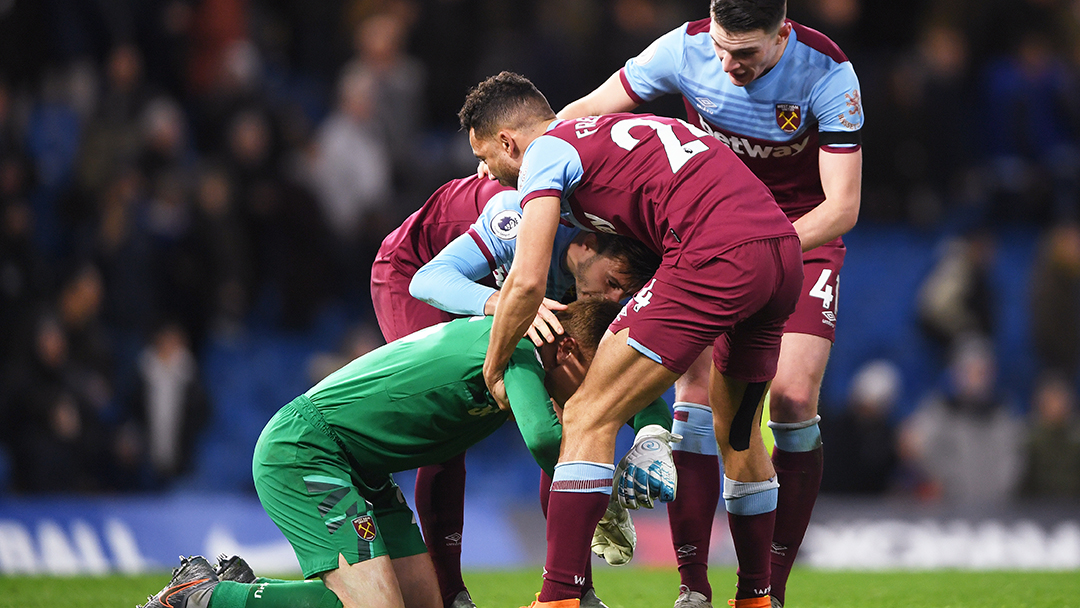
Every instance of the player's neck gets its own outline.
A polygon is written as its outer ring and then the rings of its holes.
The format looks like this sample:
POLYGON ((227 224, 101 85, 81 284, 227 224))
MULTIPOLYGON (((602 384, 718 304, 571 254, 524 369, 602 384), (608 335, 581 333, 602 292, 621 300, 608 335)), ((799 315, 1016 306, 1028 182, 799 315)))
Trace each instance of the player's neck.
POLYGON ((762 73, 758 78, 763 77, 771 72, 776 66, 782 58, 786 50, 787 45, 790 40, 790 34, 781 38, 781 42, 777 45, 775 53, 775 59, 762 73))
POLYGON ((518 132, 516 139, 521 150, 524 151, 536 139, 545 134, 552 123, 558 119, 552 118, 550 119, 542 119, 521 128, 518 132))

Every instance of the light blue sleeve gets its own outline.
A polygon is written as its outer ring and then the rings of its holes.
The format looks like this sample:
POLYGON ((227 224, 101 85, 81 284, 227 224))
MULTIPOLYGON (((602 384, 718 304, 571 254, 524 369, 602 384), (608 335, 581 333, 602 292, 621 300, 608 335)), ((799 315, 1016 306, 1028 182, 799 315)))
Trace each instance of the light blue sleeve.
POLYGON ((448 312, 466 315, 484 315, 484 305, 495 290, 475 282, 491 273, 489 262, 472 237, 467 233, 458 237, 431 260, 417 271, 410 283, 410 294, 421 301, 448 312))
POLYGON ((484 315, 484 305, 495 289, 474 282, 494 273, 499 286, 508 272, 513 260, 521 214, 517 191, 503 191, 491 198, 468 232, 456 238, 415 274, 410 284, 410 295, 440 309, 457 314, 484 315))
POLYGON ((687 23, 659 38, 637 56, 628 60, 624 67, 624 75, 634 93, 643 101, 650 101, 665 94, 680 94, 679 76, 683 71, 683 48, 687 23))
POLYGON ((816 83, 811 93, 811 111, 819 122, 819 131, 836 132, 853 132, 861 129, 864 119, 859 81, 850 62, 845 62, 838 65, 816 83))
POLYGON ((557 137, 545 135, 533 141, 526 150, 519 175, 518 190, 523 202, 531 199, 530 194, 552 191, 558 191, 564 200, 575 189, 583 175, 583 166, 577 150, 569 143, 557 137))
POLYGON ((520 197, 518 191, 503 191, 491 198, 471 227, 472 232, 481 240, 492 259, 497 285, 501 285, 512 263, 516 249, 516 240, 521 219, 521 210, 520 197))

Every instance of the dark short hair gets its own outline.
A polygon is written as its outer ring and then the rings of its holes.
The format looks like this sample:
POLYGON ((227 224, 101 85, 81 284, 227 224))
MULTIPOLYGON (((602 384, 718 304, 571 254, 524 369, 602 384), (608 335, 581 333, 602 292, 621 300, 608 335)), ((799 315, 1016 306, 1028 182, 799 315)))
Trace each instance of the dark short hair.
POLYGON ((711 0, 710 10, 713 21, 727 31, 734 33, 741 33, 759 30, 767 32, 772 32, 779 28, 783 22, 786 14, 786 0, 711 0))
POLYGON ((462 107, 458 114, 461 126, 465 131, 473 130, 478 139, 493 136, 503 127, 516 127, 531 119, 544 119, 555 118, 555 114, 543 94, 524 76, 508 71, 504 71, 481 82, 470 90, 462 107))
POLYGON ((642 288, 645 284, 656 272, 659 267, 661 259, 659 255, 654 252, 638 240, 622 236, 604 233, 596 233, 596 253, 620 262, 623 266, 623 271, 630 275, 631 284, 627 286, 629 292, 635 292, 642 288))
POLYGON ((587 358, 591 360, 605 332, 622 308, 622 304, 597 297, 590 297, 576 300, 568 305, 566 309, 555 313, 564 330, 564 334, 574 339, 587 358))

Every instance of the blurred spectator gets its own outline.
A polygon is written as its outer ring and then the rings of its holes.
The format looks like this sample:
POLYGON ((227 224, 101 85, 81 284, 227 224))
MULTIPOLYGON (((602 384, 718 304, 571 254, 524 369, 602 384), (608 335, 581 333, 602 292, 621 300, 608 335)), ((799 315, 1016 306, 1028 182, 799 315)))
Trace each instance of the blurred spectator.
POLYGON ((324 301, 333 264, 327 250, 331 247, 326 222, 317 200, 304 180, 283 163, 274 144, 274 129, 270 116, 258 109, 247 109, 235 115, 229 127, 227 164, 244 229, 250 238, 254 272, 253 290, 256 301, 272 302, 268 307, 277 312, 269 315, 274 322, 293 329, 305 328, 324 301))
POLYGON ((316 135, 310 178, 312 189, 318 194, 318 201, 332 234, 335 247, 334 256, 347 300, 354 302, 366 296, 370 267, 382 239, 392 228, 401 213, 393 207, 390 153, 376 117, 376 81, 371 72, 364 67, 355 67, 345 72, 340 79, 338 104, 335 110, 321 125, 316 135))
POLYGON ((932 340, 949 352, 954 350, 961 339, 971 336, 982 337, 992 336, 995 301, 991 275, 995 246, 991 233, 983 232, 971 236, 954 238, 941 245, 941 254, 934 267, 919 288, 917 299, 917 311, 921 327, 932 340))
POLYGON ((224 57, 234 43, 245 38, 247 25, 249 17, 248 4, 245 0, 203 0, 195 4, 195 10, 186 18, 190 20, 190 47, 192 51, 188 65, 188 80, 189 88, 198 95, 213 87, 221 75, 221 68, 225 61, 224 57))
POLYGON ((1055 374, 1043 375, 1037 384, 1034 394, 1032 411, 1033 421, 1027 433, 1024 449, 1025 464, 1018 495, 1022 498, 1039 498, 1080 499, 1080 424, 1076 419, 1077 396, 1075 387, 1063 377, 1055 374))
POLYGON ((157 482, 165 483, 187 470, 193 457, 196 437, 209 418, 209 403, 200 378, 196 360, 189 348, 187 336, 182 326, 176 323, 165 323, 155 331, 150 342, 141 352, 138 359, 138 385, 133 397, 132 410, 134 419, 140 427, 146 454, 157 482))
POLYGON ((1031 295, 1030 328, 1034 350, 1042 369, 1072 377, 1080 367, 1080 225, 1071 222, 1054 226, 1043 235, 1041 245, 1032 269, 1030 291, 1031 295))
POLYGON ((25 196, 28 188, 25 162, 13 157, 0 157, 0 359, 6 360, 15 355, 14 348, 15 343, 26 343, 18 334, 26 331, 23 326, 34 305, 45 298, 47 291, 51 286, 50 267, 33 246, 33 216, 31 206, 25 196))
POLYGON ((117 168, 102 191, 97 194, 96 224, 93 228, 91 241, 95 258, 100 266, 106 287, 104 317, 114 331, 134 341, 146 331, 155 314, 149 237, 143 227, 145 199, 143 192, 144 182, 142 176, 134 166, 122 166, 117 168))
POLYGON ((921 33, 917 47, 899 57, 887 73, 884 93, 867 99, 868 111, 889 119, 868 123, 866 130, 866 154, 864 207, 869 218, 890 221, 907 220, 922 226, 931 226, 947 218, 948 212, 962 205, 967 208, 981 200, 981 190, 974 187, 984 178, 974 174, 976 165, 970 139, 977 122, 972 112, 972 85, 967 41, 959 29, 936 24, 921 33))
POLYGON ((9 445, 13 463, 13 487, 18 491, 51 493, 100 490, 103 485, 102 473, 108 462, 107 439, 101 417, 100 388, 95 386, 92 374, 72 362, 67 337, 59 320, 51 314, 40 315, 24 352, 26 356, 8 368, 9 398, 3 407, 6 423, 0 433, 9 445))
POLYGON ((987 140, 990 174, 994 179, 990 215, 995 221, 1046 221, 1050 218, 1074 219, 1078 217, 1077 201, 1080 196, 1077 178, 1080 159, 1075 128, 1080 120, 1080 103, 1075 76, 1040 30, 1021 30, 1021 35, 1011 56, 991 62, 985 69, 986 86, 983 97, 986 115, 995 121, 995 128, 981 130, 987 140))
POLYGON ((932 393, 923 399, 918 408, 902 425, 901 450, 932 486, 932 490, 922 489, 923 497, 938 496, 947 501, 968 504, 992 504, 1011 499, 1019 479, 1022 426, 1012 413, 1011 406, 999 392, 995 358, 989 342, 972 338, 960 343, 955 350, 949 370, 949 384, 945 391, 932 393))
POLYGON ((96 265, 88 261, 76 264, 70 275, 61 286, 57 302, 57 312, 67 343, 67 359, 88 375, 86 385, 93 388, 95 406, 103 408, 112 396, 111 375, 114 371, 111 347, 107 329, 101 318, 105 288, 102 276, 96 265))
POLYGON ((359 23, 354 36, 355 58, 345 67, 344 74, 364 69, 374 78, 374 117, 386 139, 393 165, 394 181, 399 189, 417 181, 415 173, 418 154, 423 151, 418 145, 423 124, 423 96, 426 78, 425 69, 419 61, 405 53, 404 46, 409 33, 407 16, 399 12, 378 13, 359 23))
POLYGON ((193 105, 194 113, 195 136, 198 147, 205 151, 219 150, 230 145, 229 140, 233 135, 231 130, 236 123, 239 114, 250 113, 264 117, 270 113, 264 88, 263 60, 260 51, 250 40, 240 39, 231 43, 224 48, 214 67, 214 77, 207 89, 201 90, 193 105))
POLYGON ((148 103, 142 114, 142 132, 141 153, 138 162, 142 174, 152 182, 162 173, 184 172, 192 167, 192 158, 187 139, 187 124, 183 110, 175 100, 167 97, 158 97, 148 103))
POLYGON ((852 379, 848 402, 845 410, 837 415, 822 417, 822 433, 830 453, 825 462, 821 488, 823 492, 854 494, 883 494, 893 487, 898 456, 896 452, 897 432, 890 416, 900 394, 902 382, 899 370, 895 364, 885 359, 866 363, 852 379))
POLYGON ((143 79, 142 56, 137 47, 127 44, 113 48, 107 59, 105 74, 106 81, 98 111, 87 127, 85 139, 81 147, 79 172, 81 187, 90 193, 102 190, 116 167, 135 162, 138 158, 143 145, 140 119, 149 101, 149 91, 143 79))
POLYGON ((377 215, 384 211, 391 199, 390 167, 388 161, 389 151, 376 117, 376 80, 368 68, 354 67, 342 74, 339 84, 339 96, 336 108, 319 129, 316 139, 316 156, 314 162, 314 187, 318 193, 321 206, 337 239, 344 243, 354 243, 360 236, 360 232, 372 227, 365 216, 377 215))
POLYGON ((197 273, 201 280, 201 300, 199 304, 205 324, 194 336, 194 344, 199 346, 204 332, 208 331, 217 337, 235 336, 240 332, 245 315, 249 309, 252 298, 251 242, 236 208, 233 184, 226 171, 218 167, 210 167, 201 172, 196 191, 197 202, 194 235, 198 254, 197 273))

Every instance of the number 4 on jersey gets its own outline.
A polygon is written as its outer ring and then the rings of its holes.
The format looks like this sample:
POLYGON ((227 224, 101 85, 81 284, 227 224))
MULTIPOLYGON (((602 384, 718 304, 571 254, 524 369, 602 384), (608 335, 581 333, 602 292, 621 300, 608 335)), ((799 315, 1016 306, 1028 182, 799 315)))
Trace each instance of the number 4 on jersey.
POLYGON ((809 293, 810 296, 822 299, 823 309, 830 309, 835 296, 833 287, 827 284, 832 272, 830 269, 823 269, 821 274, 813 287, 809 293))

